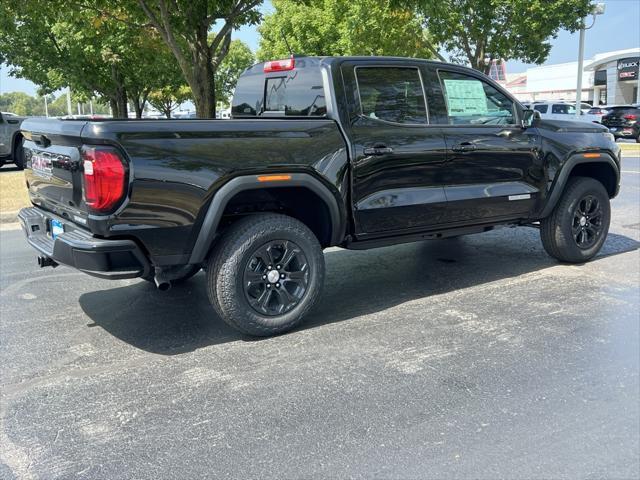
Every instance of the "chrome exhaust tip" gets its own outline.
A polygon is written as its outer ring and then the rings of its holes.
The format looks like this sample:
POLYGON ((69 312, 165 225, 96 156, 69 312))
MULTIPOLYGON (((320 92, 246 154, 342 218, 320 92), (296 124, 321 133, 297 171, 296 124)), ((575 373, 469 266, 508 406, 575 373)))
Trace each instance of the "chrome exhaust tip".
POLYGON ((50 257, 42 256, 42 255, 37 257, 37 261, 38 265, 42 268, 48 267, 52 267, 54 268, 58 266, 57 262, 56 262, 52 259, 50 257))
POLYGON ((171 282, 156 275, 154 278, 154 282, 158 290, 163 291, 167 291, 171 289, 171 282))

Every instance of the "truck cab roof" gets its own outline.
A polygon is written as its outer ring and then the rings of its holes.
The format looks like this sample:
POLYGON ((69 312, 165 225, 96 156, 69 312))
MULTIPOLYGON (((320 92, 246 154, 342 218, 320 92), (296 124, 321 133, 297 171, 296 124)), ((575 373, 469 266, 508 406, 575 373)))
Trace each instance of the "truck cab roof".
POLYGON ((330 93, 328 77, 333 68, 345 62, 372 63, 419 63, 439 65, 448 65, 442 62, 406 57, 372 56, 294 56, 287 59, 260 62, 246 69, 240 76, 232 102, 232 114, 234 118, 260 117, 264 118, 289 116, 294 117, 326 117, 328 112, 326 95, 330 93))

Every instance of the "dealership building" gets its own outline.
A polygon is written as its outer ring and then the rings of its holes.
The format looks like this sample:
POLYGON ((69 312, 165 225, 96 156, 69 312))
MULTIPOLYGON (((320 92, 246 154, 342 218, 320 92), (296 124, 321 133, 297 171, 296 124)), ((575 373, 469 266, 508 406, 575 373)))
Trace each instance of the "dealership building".
MULTIPOLYGON (((582 75, 582 101, 596 105, 615 105, 640 103, 639 91, 640 79, 640 47, 631 49, 600 53, 589 59, 585 59, 582 75)), ((578 61, 574 62, 529 68, 524 73, 508 74, 505 65, 492 66, 491 75, 502 84, 521 101, 550 100, 563 100, 575 102, 576 94, 578 61)))

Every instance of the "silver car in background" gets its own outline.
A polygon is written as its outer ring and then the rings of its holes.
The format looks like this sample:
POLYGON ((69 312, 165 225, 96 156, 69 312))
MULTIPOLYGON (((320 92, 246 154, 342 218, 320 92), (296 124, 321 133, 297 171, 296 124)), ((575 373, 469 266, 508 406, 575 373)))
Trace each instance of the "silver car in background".
POLYGON ((12 162, 20 169, 24 168, 24 163, 22 145, 23 139, 20 131, 21 123, 26 118, 7 112, 0 112, 0 167, 6 163, 12 162))

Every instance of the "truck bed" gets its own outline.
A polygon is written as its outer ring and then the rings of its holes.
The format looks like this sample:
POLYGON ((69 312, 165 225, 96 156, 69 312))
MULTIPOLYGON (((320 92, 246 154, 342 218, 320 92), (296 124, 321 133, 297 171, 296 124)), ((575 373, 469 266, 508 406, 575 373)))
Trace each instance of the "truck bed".
MULTIPOLYGON (((216 190, 233 177, 254 172, 289 170, 315 174, 324 181, 338 182, 338 169, 344 165, 347 154, 346 144, 335 121, 326 119, 270 119, 202 120, 103 120, 93 121, 75 120, 27 119, 22 127, 25 137, 26 176, 32 202, 103 237, 125 237, 133 235, 142 242, 152 258, 161 262, 164 256, 186 256, 191 250, 208 204, 216 190), (80 148, 84 145, 108 145, 118 148, 128 164, 128 185, 126 197, 114 213, 104 216, 90 215, 82 198, 80 148), (30 159, 34 156, 53 160, 50 175, 33 171, 30 159)), ((344 185, 334 185, 335 190, 342 191, 344 185)))

